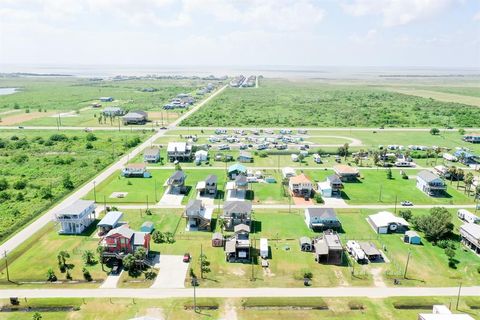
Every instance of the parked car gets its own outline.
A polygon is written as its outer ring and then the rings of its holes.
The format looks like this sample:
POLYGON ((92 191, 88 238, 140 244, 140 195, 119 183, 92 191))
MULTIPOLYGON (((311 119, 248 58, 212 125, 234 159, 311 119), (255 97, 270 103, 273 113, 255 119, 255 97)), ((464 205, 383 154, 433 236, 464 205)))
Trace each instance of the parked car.
POLYGON ((413 203, 409 201, 402 201, 401 204, 403 206, 413 206, 413 203))
POLYGON ((117 275, 119 273, 120 269, 121 268, 117 265, 114 265, 112 268, 110 273, 113 275, 117 275))
POLYGON ((230 146, 225 144, 221 145, 219 145, 218 148, 220 150, 230 150, 230 146))
POLYGON ((191 257, 190 253, 185 253, 183 257, 183 262, 185 263, 189 263, 191 259, 191 257))

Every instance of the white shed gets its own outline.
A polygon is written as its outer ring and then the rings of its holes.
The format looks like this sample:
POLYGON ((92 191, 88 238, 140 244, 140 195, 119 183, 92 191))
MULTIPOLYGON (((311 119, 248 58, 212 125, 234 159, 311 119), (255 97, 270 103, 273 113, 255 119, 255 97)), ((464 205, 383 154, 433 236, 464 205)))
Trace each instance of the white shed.
POLYGON ((268 238, 260 238, 260 256, 265 259, 268 258, 269 254, 268 238))
POLYGON ((325 182, 321 182, 317 183, 318 189, 318 190, 321 194, 322 197, 328 198, 332 197, 332 188, 330 182, 326 181, 325 182))

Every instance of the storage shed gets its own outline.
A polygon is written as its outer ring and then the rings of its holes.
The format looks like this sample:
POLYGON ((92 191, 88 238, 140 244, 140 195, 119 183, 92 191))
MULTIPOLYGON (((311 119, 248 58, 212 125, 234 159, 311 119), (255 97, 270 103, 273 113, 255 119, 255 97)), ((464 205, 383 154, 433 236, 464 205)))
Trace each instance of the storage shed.
POLYGON ((224 237, 221 232, 217 232, 212 235, 212 247, 223 247, 224 243, 224 237))
POLYGON ((141 225, 140 230, 141 232, 150 233, 152 233, 154 229, 154 226, 153 222, 150 221, 146 221, 141 225))
POLYGON ((405 243, 414 244, 421 244, 421 239, 417 232, 416 232, 412 230, 408 230, 410 231, 406 231, 403 238, 405 243))

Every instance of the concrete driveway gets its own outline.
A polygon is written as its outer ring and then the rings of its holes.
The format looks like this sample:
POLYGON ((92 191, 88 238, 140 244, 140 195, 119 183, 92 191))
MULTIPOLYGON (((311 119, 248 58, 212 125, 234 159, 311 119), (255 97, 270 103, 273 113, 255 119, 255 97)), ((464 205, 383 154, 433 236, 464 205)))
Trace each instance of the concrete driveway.
POLYGON ((154 267, 160 269, 158 274, 151 288, 184 288, 184 281, 189 267, 189 263, 183 263, 183 256, 179 255, 160 255, 159 258, 158 263, 156 263, 154 267))
POLYGON ((117 275, 109 274, 105 280, 100 287, 101 288, 117 288, 118 282, 124 270, 122 269, 117 275))
POLYGON ((161 205, 181 205, 184 195, 180 194, 175 194, 169 193, 169 191, 168 189, 162 197, 159 203, 161 205))

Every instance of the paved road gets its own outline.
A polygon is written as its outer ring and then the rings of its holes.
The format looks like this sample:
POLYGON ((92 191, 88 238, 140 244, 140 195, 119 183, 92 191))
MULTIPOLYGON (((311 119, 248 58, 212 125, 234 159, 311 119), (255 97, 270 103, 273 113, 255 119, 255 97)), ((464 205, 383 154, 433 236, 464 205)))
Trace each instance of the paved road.
MULTIPOLYGON (((362 128, 354 127, 350 128, 340 127, 321 128, 317 127, 313 128, 301 127, 264 127, 260 126, 256 127, 237 127, 231 126, 233 127, 182 127, 177 129, 182 130, 196 130, 221 129, 226 129, 232 131, 237 129, 242 130, 258 130, 263 129, 278 130, 285 129, 296 130, 300 129, 304 130, 323 131, 341 131, 345 132, 354 131, 375 131, 379 132, 386 131, 394 131, 417 132, 429 132, 431 128, 387 128, 383 129, 375 128, 362 128)), ((458 132, 458 129, 441 129, 440 132, 458 132)), ((480 131, 480 128, 468 128, 468 131, 480 131)))
MULTIPOLYGON (((456 296, 458 293, 458 287, 440 287, 436 288, 426 287, 347 287, 321 288, 200 288, 196 290, 197 297, 226 298, 253 297, 356 297, 382 298, 400 296, 408 297, 431 296, 456 296)), ((107 298, 111 297, 126 298, 143 298, 147 299, 158 298, 168 298, 193 297, 193 289, 189 288, 185 289, 118 289, 12 289, 0 290, 0 298, 4 299, 12 296, 22 298, 107 298)), ((473 287, 462 287, 461 292, 461 296, 480 296, 480 286, 473 287)))
MULTIPOLYGON (((129 153, 124 156, 95 177, 90 181, 78 189, 61 202, 49 210, 32 223, 17 233, 5 242, 0 245, 0 253, 9 252, 13 250, 26 240, 32 235, 37 232, 48 223, 53 220, 55 213, 68 206, 77 200, 83 197, 95 187, 93 186, 105 180, 115 172, 122 169, 127 162, 142 152, 145 148, 149 146, 166 132, 164 131, 157 132, 144 142, 135 148, 129 153)), ((215 92, 207 98, 198 104, 188 112, 183 115, 170 125, 174 127, 184 119, 226 88, 226 85, 215 92)))
MULTIPOLYGON (((392 209, 396 206, 393 204, 375 205, 377 204, 358 205, 351 205, 342 203, 332 203, 327 206, 325 205, 296 205, 292 203, 291 205, 286 204, 252 205, 252 209, 302 209, 314 207, 326 207, 340 209, 392 209)), ((447 205, 449 204, 416 205, 408 207, 403 207, 397 204, 397 209, 429 209, 435 207, 444 207, 448 209, 469 208, 474 209, 476 205, 447 205)), ((107 202, 107 205, 113 205, 120 209, 146 209, 147 205, 137 204, 127 204, 123 205, 117 203, 113 204, 107 202)), ((162 204, 150 205, 147 207, 151 209, 157 208, 174 209, 185 208, 185 205, 168 205, 162 204)), ((223 208, 222 204, 214 206, 217 208, 223 208)))

